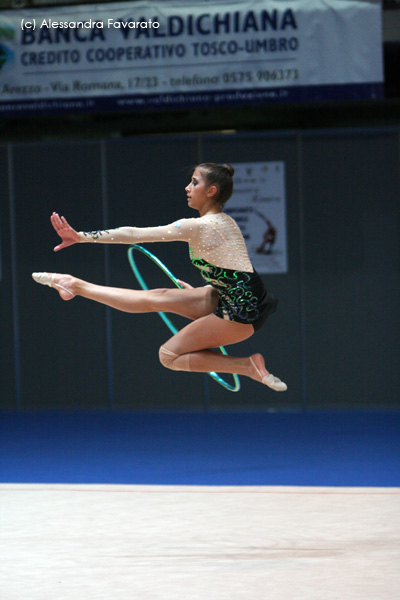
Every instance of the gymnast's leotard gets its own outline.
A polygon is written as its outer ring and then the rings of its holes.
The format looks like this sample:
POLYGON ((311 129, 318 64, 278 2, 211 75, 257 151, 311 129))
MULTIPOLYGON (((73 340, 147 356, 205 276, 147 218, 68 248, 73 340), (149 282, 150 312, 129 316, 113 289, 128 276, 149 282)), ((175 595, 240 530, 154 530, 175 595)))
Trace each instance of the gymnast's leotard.
POLYGON ((191 262, 199 269, 204 280, 217 290, 219 298, 215 314, 221 318, 252 325, 256 331, 261 328, 269 314, 276 312, 277 298, 265 289, 263 282, 251 264, 243 237, 237 224, 230 216, 222 212, 201 217, 182 219, 165 226, 140 228, 134 227, 123 227, 115 229, 79 233, 82 242, 117 243, 133 244, 151 242, 174 241, 184 241, 188 243, 191 262))

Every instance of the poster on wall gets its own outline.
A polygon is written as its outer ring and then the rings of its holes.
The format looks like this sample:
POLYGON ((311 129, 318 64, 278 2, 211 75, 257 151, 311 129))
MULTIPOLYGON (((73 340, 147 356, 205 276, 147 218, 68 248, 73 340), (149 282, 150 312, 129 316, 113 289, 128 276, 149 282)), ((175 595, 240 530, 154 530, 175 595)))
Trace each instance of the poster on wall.
POLYGON ((250 259, 256 271, 261 274, 273 274, 286 273, 288 269, 285 182, 285 163, 281 161, 274 162, 257 162, 233 163, 235 170, 233 195, 224 209, 238 224, 246 241, 250 259))
POLYGON ((69 112, 118 111, 122 110, 231 106, 353 99, 375 99, 383 96, 382 28, 380 3, 360 0, 201 0, 156 0, 151 2, 143 1, 0 11, 0 115, 69 112))

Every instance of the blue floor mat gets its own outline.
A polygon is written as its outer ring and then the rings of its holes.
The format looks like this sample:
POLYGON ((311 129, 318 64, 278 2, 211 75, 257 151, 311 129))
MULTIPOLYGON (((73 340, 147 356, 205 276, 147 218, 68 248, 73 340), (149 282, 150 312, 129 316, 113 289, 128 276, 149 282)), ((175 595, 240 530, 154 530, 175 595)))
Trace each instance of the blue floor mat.
POLYGON ((202 485, 293 485, 316 486, 400 486, 400 412, 223 413, 169 413, 95 412, 86 413, 48 412, 43 413, 4 413, 0 415, 0 481, 12 483, 84 483, 202 485))

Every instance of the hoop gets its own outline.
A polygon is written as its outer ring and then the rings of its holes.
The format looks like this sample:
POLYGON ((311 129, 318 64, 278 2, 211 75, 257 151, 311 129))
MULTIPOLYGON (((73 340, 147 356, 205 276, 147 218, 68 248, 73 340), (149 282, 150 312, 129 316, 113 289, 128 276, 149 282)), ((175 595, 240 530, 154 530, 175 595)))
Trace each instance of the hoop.
MULTIPOLYGON (((139 284, 144 291, 149 289, 144 280, 137 266, 133 257, 133 251, 137 250, 141 252, 153 261, 171 280, 178 288, 183 289, 183 287, 167 267, 156 256, 146 249, 139 245, 131 245, 128 250, 128 259, 133 272, 139 284)), ((240 381, 237 374, 233 374, 234 384, 236 385, 231 385, 223 379, 215 372, 209 372, 208 374, 218 383, 225 388, 230 391, 236 392, 240 390, 240 381)), ((179 331, 164 312, 158 312, 160 317, 174 335, 179 331)), ((223 355, 228 355, 228 354, 224 347, 220 345, 220 350, 223 355)))

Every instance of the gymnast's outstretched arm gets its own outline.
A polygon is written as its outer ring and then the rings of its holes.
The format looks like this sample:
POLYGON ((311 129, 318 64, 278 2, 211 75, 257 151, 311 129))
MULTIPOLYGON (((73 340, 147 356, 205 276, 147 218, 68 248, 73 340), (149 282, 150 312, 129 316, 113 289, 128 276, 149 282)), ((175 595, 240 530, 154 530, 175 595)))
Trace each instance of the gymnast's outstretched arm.
POLYGON ((168 225, 162 226, 141 228, 135 227, 122 227, 114 229, 92 231, 90 232, 79 232, 72 228, 64 217, 60 217, 56 212, 51 215, 51 222, 55 230, 62 239, 62 243, 55 247, 53 251, 58 251, 76 243, 115 243, 132 244, 150 242, 175 241, 181 241, 192 243, 197 240, 199 230, 198 219, 194 218, 182 219, 168 225))

